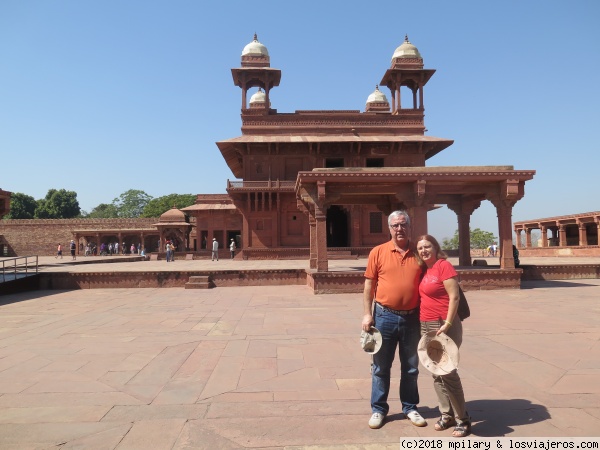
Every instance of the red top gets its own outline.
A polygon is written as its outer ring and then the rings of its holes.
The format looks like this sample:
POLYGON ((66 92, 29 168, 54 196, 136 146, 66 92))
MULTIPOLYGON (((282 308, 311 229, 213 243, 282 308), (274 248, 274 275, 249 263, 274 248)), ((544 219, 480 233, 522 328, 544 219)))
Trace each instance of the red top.
POLYGON ((427 321, 446 320, 449 306, 449 296, 444 286, 443 281, 458 275, 451 263, 444 259, 438 259, 432 267, 428 269, 421 282, 419 288, 419 293, 421 298, 420 317, 420 321, 427 321))
POLYGON ((419 305, 418 290, 419 283, 422 273, 421 268, 417 261, 415 254, 410 249, 405 252, 404 256, 397 250, 393 242, 389 241, 372 249, 369 256, 365 277, 371 279, 375 286, 375 300, 379 303, 395 310, 410 310, 415 308, 419 305))

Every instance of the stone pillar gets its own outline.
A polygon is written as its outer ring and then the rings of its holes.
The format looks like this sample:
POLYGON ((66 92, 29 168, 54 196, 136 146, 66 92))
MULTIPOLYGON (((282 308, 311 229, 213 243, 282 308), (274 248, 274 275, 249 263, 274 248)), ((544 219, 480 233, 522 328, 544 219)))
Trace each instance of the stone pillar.
POLYGON ((532 230, 531 228, 527 228, 526 231, 526 239, 525 246, 526 248, 530 248, 532 247, 531 234, 532 230))
POLYGON ((411 209, 410 213, 411 217, 411 240, 414 241, 418 236, 422 235, 427 234, 428 227, 427 216, 427 206, 416 206, 411 209))
POLYGON ((586 224, 581 222, 577 225, 579 225, 579 245, 582 246, 587 246, 587 244, 586 224))
POLYGON ((352 205, 350 208, 350 247, 359 247, 362 243, 362 237, 360 234, 360 221, 363 209, 357 205, 352 205))
POLYGON ((545 226, 541 225, 540 227, 541 237, 542 243, 541 241, 541 246, 544 248, 548 247, 547 229, 545 226))
POLYGON ((564 247, 568 246, 567 245, 566 232, 566 228, 564 225, 560 224, 558 226, 559 242, 559 246, 564 247))
POLYGON ((515 269, 512 248, 512 207, 505 204, 496 207, 498 215, 499 240, 500 258, 500 269, 515 269))
POLYGON ((459 248, 459 266, 471 266, 472 262, 470 252, 470 214, 464 213, 457 214, 458 224, 459 248))
POLYGON ((474 200, 469 200, 461 199, 459 202, 448 204, 448 208, 452 210, 457 215, 459 242, 459 266, 471 266, 472 262, 470 252, 470 218, 474 211, 480 206, 481 202, 474 200))
POLYGON ((316 266, 317 271, 328 272, 327 246, 326 223, 326 209, 318 205, 315 205, 315 219, 316 223, 315 227, 316 235, 316 266))
POLYGON ((308 216, 309 220, 310 242, 310 250, 309 265, 310 269, 317 269, 317 244, 316 225, 316 221, 314 215, 314 211, 311 211, 308 216))

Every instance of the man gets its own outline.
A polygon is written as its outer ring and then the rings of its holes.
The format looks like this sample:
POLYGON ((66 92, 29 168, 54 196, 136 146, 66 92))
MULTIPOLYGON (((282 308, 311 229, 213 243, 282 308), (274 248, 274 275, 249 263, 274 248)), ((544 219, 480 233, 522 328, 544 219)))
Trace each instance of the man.
POLYGON ((235 255, 236 246, 235 242, 233 238, 232 237, 230 241, 230 245, 229 247, 230 251, 231 259, 234 259, 235 255))
POLYGON ((74 240, 71 240, 70 243, 70 253, 72 257, 72 260, 76 260, 76 244, 74 240))
POLYGON ((219 260, 218 255, 218 251, 219 245, 217 240, 215 239, 217 238, 213 238, 212 243, 212 260, 214 261, 216 257, 217 262, 219 260))
POLYGON ((373 355, 371 404, 372 415, 369 421, 369 428, 381 428, 389 411, 388 398, 390 383, 390 373, 396 349, 398 345, 401 366, 400 397, 403 413, 416 426, 426 426, 426 422, 416 409, 419 399, 417 380, 419 359, 417 349, 420 336, 419 307, 419 294, 418 289, 422 273, 421 268, 409 242, 410 230, 410 219, 406 211, 393 211, 387 219, 392 240, 375 248, 370 252, 365 275, 362 329, 367 332, 373 325, 381 332, 383 343, 381 349, 373 355))

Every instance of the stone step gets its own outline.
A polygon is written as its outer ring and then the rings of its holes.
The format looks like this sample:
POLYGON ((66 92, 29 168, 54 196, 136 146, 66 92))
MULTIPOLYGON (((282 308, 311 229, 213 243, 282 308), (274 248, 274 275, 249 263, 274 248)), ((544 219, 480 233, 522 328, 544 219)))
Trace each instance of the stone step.
POLYGON ((212 284, 209 276, 190 276, 188 282, 184 285, 185 289, 208 289, 212 287, 212 284))

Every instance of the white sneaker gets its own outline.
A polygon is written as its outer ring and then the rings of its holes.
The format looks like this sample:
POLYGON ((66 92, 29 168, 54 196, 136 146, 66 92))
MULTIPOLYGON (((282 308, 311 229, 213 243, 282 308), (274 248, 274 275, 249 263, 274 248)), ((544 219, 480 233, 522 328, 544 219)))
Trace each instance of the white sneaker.
POLYGON ((369 427, 373 429, 377 429, 382 427, 385 417, 385 415, 381 413, 373 413, 369 421, 369 427))
POLYGON ((422 417, 418 411, 414 410, 406 414, 407 418, 411 421, 413 425, 420 427, 423 427, 427 425, 427 424, 426 420, 422 417))

